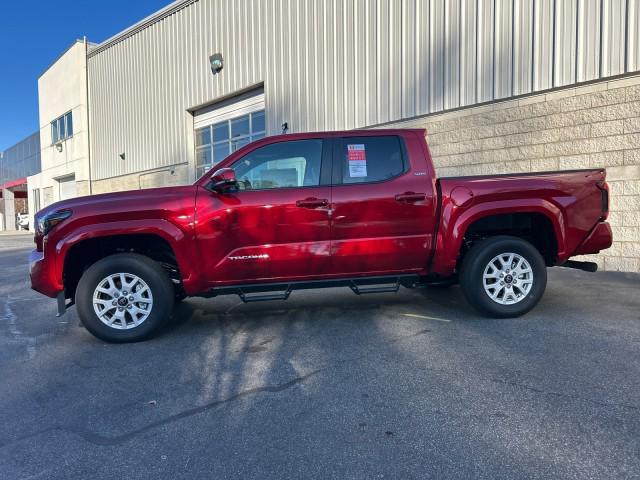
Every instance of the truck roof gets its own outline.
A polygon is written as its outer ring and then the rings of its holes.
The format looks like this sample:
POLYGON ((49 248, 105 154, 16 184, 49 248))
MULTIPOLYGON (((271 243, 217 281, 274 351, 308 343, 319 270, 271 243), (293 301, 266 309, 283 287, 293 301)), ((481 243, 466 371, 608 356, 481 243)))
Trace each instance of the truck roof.
POLYGON ((291 133, 269 136, 269 140, 290 139, 299 139, 323 137, 348 136, 371 136, 398 135, 404 133, 411 133, 426 134, 426 129, 422 128, 404 128, 402 129, 362 129, 339 131, 325 131, 309 132, 291 133))

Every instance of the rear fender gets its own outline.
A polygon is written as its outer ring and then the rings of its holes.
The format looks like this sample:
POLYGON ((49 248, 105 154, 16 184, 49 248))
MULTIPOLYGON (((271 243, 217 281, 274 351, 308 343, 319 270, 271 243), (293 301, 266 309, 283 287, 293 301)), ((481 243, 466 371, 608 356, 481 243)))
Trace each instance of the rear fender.
POLYGON ((548 201, 541 199, 515 199, 485 202, 467 207, 458 207, 447 198, 443 203, 441 225, 437 237, 435 254, 431 269, 433 273, 443 276, 449 276, 454 273, 464 237, 470 225, 482 218, 496 215, 522 213, 533 213, 542 214, 550 220, 556 237, 559 259, 569 258, 566 251, 566 233, 564 216, 559 207, 548 201))

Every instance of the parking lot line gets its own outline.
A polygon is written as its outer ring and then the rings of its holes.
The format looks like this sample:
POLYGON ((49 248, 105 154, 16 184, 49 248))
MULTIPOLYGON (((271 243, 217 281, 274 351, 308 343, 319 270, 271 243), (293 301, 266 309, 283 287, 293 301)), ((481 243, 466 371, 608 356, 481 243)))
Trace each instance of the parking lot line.
POLYGON ((409 317, 424 319, 432 320, 449 323, 451 322, 450 320, 446 319, 422 315, 409 313, 403 313, 402 315, 409 317))

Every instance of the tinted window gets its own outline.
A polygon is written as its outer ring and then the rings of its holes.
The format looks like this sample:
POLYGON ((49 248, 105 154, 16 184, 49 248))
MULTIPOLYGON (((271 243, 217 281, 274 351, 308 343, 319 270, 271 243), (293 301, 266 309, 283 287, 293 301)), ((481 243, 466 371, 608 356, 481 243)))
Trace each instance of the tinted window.
POLYGON ((277 143, 258 148, 237 161, 233 166, 241 190, 283 188, 291 187, 314 186, 319 185, 322 150, 322 140, 302 140, 277 143))
POLYGON ((202 129, 196 130, 195 135, 196 146, 207 145, 211 143, 211 136, 210 129, 208 128, 204 128, 202 129))
POLYGON ((405 171, 402 146, 399 138, 395 136, 381 136, 379 137, 346 137, 342 139, 342 151, 339 161, 342 183, 349 184, 382 181, 396 176, 405 171))
POLYGON ((228 142, 222 142, 224 143, 213 145, 213 163, 215 164, 220 162, 229 155, 230 151, 229 150, 229 146, 228 142))
POLYGON ((65 132, 65 130, 64 117, 61 117, 57 120, 58 124, 58 131, 59 139, 65 139, 67 136, 65 132))
POLYGON ((66 128, 66 136, 70 138, 73 134, 73 133, 72 112, 68 112, 65 116, 66 128))
POLYGON ((212 126, 214 134, 214 142, 227 141, 229 138, 229 133, 228 122, 223 122, 221 123, 215 124, 212 126))
POLYGON ((57 126, 58 126, 57 121, 55 121, 51 123, 51 127, 52 135, 51 133, 52 139, 52 144, 58 142, 59 138, 57 126))
POLYGON ((238 137, 247 136, 250 134, 250 122, 249 115, 247 115, 242 117, 231 120, 231 137, 234 138, 238 137))
POLYGON ((196 161, 197 165, 210 165, 211 163, 211 151, 210 149, 205 147, 206 148, 198 148, 196 151, 196 161))
POLYGON ((256 133, 257 132, 265 132, 265 115, 264 111, 259 111, 261 112, 256 112, 251 115, 252 128, 252 132, 256 133))
POLYGON ((68 112, 65 114, 51 122, 51 130, 52 144, 58 143, 60 141, 64 140, 73 136, 73 131, 72 112, 68 112))

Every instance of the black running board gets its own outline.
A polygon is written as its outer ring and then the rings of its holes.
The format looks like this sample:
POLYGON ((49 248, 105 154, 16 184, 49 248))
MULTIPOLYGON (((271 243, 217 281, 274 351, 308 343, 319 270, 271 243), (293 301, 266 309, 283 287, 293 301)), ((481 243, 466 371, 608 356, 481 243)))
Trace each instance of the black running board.
POLYGON ((417 274, 397 276, 362 277, 329 280, 308 281, 281 283, 268 283, 237 285, 213 288, 206 296, 211 297, 233 294, 238 295, 243 302, 247 303, 260 301, 287 300, 293 290, 299 290, 339 287, 348 287, 357 295, 380 293, 397 293, 400 287, 414 288, 420 284, 420 278, 417 274))
POLYGON ((564 263, 560 265, 561 267, 570 268, 581 270, 592 273, 598 271, 598 266, 595 262, 591 262, 569 260, 564 263))

